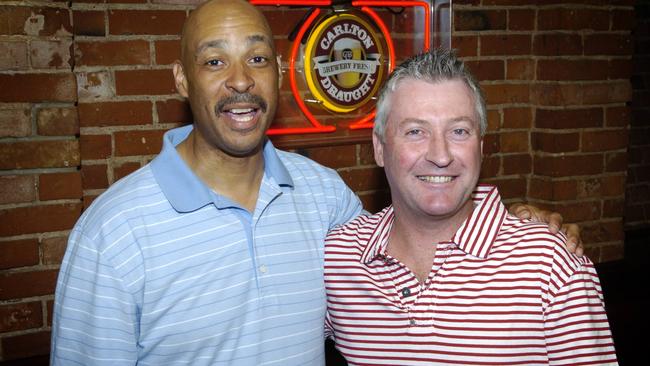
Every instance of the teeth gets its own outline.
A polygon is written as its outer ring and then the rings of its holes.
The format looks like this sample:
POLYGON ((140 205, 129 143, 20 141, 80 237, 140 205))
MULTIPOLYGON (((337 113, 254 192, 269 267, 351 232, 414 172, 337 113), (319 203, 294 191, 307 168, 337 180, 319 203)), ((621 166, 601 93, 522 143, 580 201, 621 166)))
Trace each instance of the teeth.
POLYGON ((253 112, 255 110, 252 108, 247 108, 245 109, 232 109, 231 108, 230 113, 239 114, 244 114, 253 112))
POLYGON ((241 115, 236 115, 236 114, 232 116, 232 119, 239 122, 247 122, 252 120, 253 119, 253 115, 247 115, 249 114, 241 115))
POLYGON ((452 181, 454 177, 450 176, 418 176, 418 180, 419 179, 426 182, 433 183, 447 183, 452 181))

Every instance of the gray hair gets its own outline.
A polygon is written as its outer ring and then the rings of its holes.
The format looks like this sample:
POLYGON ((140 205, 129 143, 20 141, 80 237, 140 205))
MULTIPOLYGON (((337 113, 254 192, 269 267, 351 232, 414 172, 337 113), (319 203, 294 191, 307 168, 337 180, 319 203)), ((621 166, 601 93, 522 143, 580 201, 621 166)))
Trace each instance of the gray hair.
POLYGON ((474 97, 476 113, 478 118, 481 136, 485 134, 487 127, 487 117, 486 106, 482 92, 478 83, 465 67, 463 62, 458 59, 454 51, 446 49, 438 48, 412 56, 394 69, 387 81, 379 93, 374 124, 374 132, 383 142, 387 117, 390 109, 390 97, 402 80, 413 79, 434 83, 451 80, 461 80, 468 86, 474 97))

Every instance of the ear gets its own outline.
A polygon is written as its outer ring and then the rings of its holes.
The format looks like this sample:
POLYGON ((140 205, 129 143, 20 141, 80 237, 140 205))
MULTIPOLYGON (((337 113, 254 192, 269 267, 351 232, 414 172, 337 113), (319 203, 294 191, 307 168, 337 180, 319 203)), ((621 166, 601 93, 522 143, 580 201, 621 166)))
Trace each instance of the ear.
POLYGON ((282 62, 281 55, 278 54, 276 57, 276 61, 278 69, 278 88, 281 89, 282 85, 283 76, 282 69, 282 62))
POLYGON ((373 143, 374 155, 377 166, 384 167, 383 144, 383 143, 377 134, 373 133, 372 135, 373 139, 373 143))
POLYGON ((186 98, 188 97, 188 91, 187 78, 186 80, 184 69, 180 61, 176 60, 173 66, 173 71, 175 86, 177 90, 180 95, 186 98))

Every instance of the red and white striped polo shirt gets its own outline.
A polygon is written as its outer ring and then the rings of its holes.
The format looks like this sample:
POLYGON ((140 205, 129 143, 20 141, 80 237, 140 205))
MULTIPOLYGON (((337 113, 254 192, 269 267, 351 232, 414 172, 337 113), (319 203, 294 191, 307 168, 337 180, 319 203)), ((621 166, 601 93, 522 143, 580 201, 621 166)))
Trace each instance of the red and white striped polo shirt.
POLYGON ((351 365, 432 365, 439 364, 472 365, 586 365, 618 364, 605 311, 600 283, 592 263, 587 257, 579 258, 566 251, 565 236, 550 234, 546 225, 518 219, 508 214, 495 187, 479 185, 474 193, 475 209, 450 241, 439 243, 427 282, 421 285, 414 274, 399 261, 387 254, 386 249, 394 216, 391 206, 372 216, 362 216, 332 231, 327 238, 325 256, 325 278, 328 301, 327 333, 334 337, 338 349, 351 365))

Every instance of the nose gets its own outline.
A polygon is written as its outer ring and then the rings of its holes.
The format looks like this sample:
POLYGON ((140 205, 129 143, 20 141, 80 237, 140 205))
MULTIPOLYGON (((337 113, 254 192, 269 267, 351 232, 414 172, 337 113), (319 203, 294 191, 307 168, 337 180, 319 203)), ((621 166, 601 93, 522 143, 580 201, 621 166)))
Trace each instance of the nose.
POLYGON ((430 139, 426 156, 426 159, 438 167, 443 168, 449 166, 453 160, 453 156, 450 149, 449 143, 446 138, 442 135, 434 134, 430 139))
POLYGON ((226 83, 226 87, 231 90, 235 92, 242 93, 250 91, 254 87, 255 83, 254 78, 250 75, 250 71, 249 66, 241 63, 235 63, 230 67, 230 72, 227 78, 226 83))

